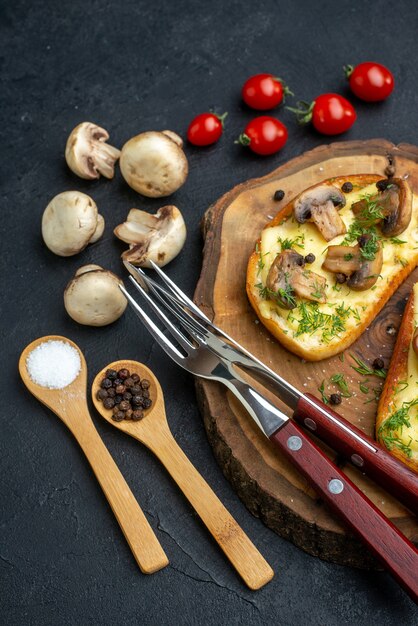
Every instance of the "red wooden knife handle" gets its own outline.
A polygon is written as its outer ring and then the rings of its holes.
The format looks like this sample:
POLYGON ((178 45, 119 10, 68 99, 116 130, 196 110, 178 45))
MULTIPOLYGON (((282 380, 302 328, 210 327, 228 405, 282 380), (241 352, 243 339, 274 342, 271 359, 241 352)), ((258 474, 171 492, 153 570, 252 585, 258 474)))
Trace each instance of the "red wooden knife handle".
POLYGON ((270 439, 304 476, 309 481, 316 492, 341 518, 348 526, 360 536, 377 558, 381 561, 408 593, 414 601, 418 603, 418 552, 416 548, 330 460, 306 434, 290 419, 286 424, 270 436, 270 439))
POLYGON ((399 500, 413 512, 418 515, 418 474, 411 470, 403 463, 389 453, 375 441, 312 395, 306 393, 299 401, 293 418, 307 428, 377 483, 399 500))

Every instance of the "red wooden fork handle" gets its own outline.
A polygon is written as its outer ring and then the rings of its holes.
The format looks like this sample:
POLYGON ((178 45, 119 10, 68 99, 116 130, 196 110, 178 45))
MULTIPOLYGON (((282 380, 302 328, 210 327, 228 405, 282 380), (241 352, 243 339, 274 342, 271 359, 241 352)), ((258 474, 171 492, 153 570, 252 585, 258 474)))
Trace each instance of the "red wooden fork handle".
POLYGON ((307 428, 385 489, 406 506, 414 513, 418 515, 418 475, 403 463, 390 454, 376 442, 312 395, 306 393, 299 401, 293 418, 307 428))
POLYGON ((376 557, 380 560, 407 592, 414 601, 418 603, 418 552, 416 548, 328 458, 304 432, 291 420, 270 436, 270 439, 307 479, 318 494, 341 518, 349 527, 359 535, 376 557))

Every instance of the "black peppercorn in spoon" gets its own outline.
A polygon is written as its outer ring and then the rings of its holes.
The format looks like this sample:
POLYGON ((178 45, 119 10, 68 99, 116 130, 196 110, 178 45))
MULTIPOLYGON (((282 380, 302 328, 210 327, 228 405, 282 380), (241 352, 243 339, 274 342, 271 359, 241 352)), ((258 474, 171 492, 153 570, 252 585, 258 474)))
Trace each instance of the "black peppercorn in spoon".
POLYGON ((156 377, 146 366, 136 361, 122 360, 110 364, 97 374, 92 384, 92 399, 97 410, 110 424, 135 438, 149 448, 163 464, 189 501, 227 557, 250 589, 258 589, 270 581, 274 573, 269 565, 192 464, 175 441, 167 423, 162 389, 156 377), (112 408, 106 409, 101 399, 97 395, 109 369, 118 372, 125 369, 149 381, 149 392, 152 405, 144 410, 144 417, 138 421, 114 415, 112 408))

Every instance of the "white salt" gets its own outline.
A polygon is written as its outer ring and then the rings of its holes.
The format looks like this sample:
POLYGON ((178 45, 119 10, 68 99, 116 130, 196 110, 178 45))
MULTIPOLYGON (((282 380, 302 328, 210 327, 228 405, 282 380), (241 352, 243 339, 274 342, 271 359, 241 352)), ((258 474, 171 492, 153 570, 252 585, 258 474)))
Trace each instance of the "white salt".
POLYGON ((32 381, 40 386, 52 389, 61 389, 67 386, 75 380, 79 373, 81 368, 81 361, 78 351, 68 343, 60 340, 50 340, 40 344, 28 356, 26 360, 26 365, 28 373, 32 381))

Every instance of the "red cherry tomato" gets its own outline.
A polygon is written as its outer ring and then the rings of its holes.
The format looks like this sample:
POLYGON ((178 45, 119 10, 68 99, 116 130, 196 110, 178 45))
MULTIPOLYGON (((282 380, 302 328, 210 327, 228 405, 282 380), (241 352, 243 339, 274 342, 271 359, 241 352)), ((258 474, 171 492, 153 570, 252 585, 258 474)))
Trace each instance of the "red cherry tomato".
POLYGON ((249 147, 255 153, 261 155, 270 155, 275 153, 283 147, 287 141, 288 133, 286 126, 274 117, 266 116, 260 116, 250 121, 247 125, 243 134, 240 135, 238 142, 249 147))
POLYGON ((380 64, 371 62, 365 62, 355 66, 345 66, 344 69, 349 82, 350 87, 353 93, 359 98, 368 102, 374 102, 384 100, 392 93, 394 86, 394 78, 391 72, 384 66, 380 64))
POLYGON ((353 106, 344 98, 338 94, 332 93, 319 95, 312 103, 301 101, 298 103, 300 108, 287 108, 296 114, 299 123, 305 124, 311 121, 316 130, 321 133, 327 135, 336 135, 347 131, 354 123, 357 117, 353 106))
POLYGON ((286 87, 282 80, 271 74, 264 73, 251 76, 244 84, 242 90, 242 97, 245 103, 250 107, 257 110, 269 110, 279 105, 284 99, 285 95, 293 95, 291 91, 286 87))
POLYGON ((224 120, 227 114, 219 115, 212 113, 202 113, 194 118, 190 124, 187 131, 187 137, 190 143, 197 146, 206 146, 214 143, 218 141, 222 134, 224 125, 224 120))

